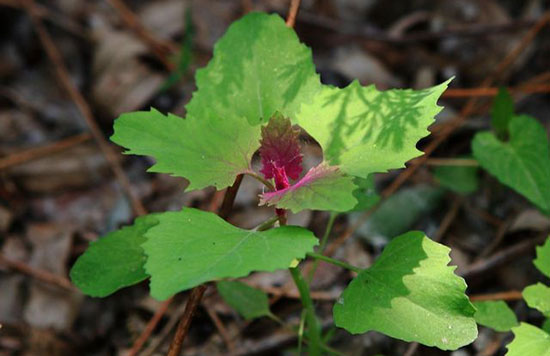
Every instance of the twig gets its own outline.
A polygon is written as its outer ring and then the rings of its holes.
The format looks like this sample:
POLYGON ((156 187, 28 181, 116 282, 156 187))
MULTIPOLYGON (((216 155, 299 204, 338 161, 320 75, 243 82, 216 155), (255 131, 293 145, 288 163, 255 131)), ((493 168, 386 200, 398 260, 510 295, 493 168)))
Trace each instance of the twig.
POLYGON ((218 331, 228 350, 232 351, 236 348, 227 330, 215 311, 213 311, 211 307, 203 303, 203 306, 214 325, 218 331))
POLYGON ((461 275, 467 279, 472 279, 511 261, 518 256, 534 251, 534 247, 544 242, 546 238, 547 234, 545 234, 533 240, 524 241, 500 251, 488 258, 475 263, 467 267, 467 269, 461 275))
MULTIPOLYGON (((72 35, 80 37, 80 38, 89 39, 87 31, 81 26, 77 23, 68 18, 62 16, 55 11, 51 11, 46 7, 39 4, 35 4, 36 14, 42 18, 43 18, 63 29, 72 35)), ((17 0, 0 0, 0 5, 17 9, 25 9, 21 1, 17 0)))
POLYGON ((68 279, 52 273, 32 267, 27 264, 23 262, 9 259, 4 256, 0 253, 0 263, 11 269, 12 269, 36 279, 72 292, 76 292, 77 291, 68 279))
POLYGON ((297 15, 299 8, 301 0, 290 0, 290 3, 288 15, 286 21, 286 25, 289 27, 293 28, 295 24, 297 15))
MULTIPOLYGON (((450 88, 445 91, 442 95, 443 98, 460 98, 476 96, 477 97, 492 97, 497 95, 499 88, 490 87, 492 88, 450 88)), ((539 84, 537 85, 521 86, 515 87, 511 87, 507 88, 509 92, 514 93, 530 94, 539 93, 546 93, 550 92, 550 85, 546 84, 539 84)))
POLYGON ((48 56, 54 67, 57 76, 62 85, 81 113, 83 115, 92 135, 106 159, 109 163, 114 174, 130 201, 134 211, 138 215, 145 215, 146 211, 140 200, 133 194, 130 183, 115 155, 102 133, 93 115, 90 107, 71 79, 60 53, 51 37, 45 28, 39 15, 37 15, 35 5, 33 0, 23 0, 28 13, 34 25, 39 38, 48 56))
POLYGON ((497 300, 510 301, 520 300, 523 299, 521 291, 513 290, 509 291, 496 293, 473 295, 468 298, 472 301, 493 301, 497 300))
POLYGON ((414 343, 410 343, 409 346, 406 351, 403 355, 404 356, 412 356, 417 352, 419 345, 419 343, 417 342, 412 342, 414 343))
POLYGON ((175 71, 175 65, 168 60, 168 55, 172 54, 177 52, 177 45, 169 41, 162 40, 158 38, 149 31, 147 29, 140 20, 128 6, 121 0, 107 0, 111 5, 119 14, 124 23, 141 39, 149 46, 155 55, 169 71, 175 71))
POLYGON ((150 336, 166 312, 173 299, 174 298, 170 298, 162 303, 160 307, 156 310, 153 316, 149 321, 144 329, 138 338, 133 345, 127 356, 136 356, 150 336))
POLYGON ((437 232, 434 237, 434 241, 441 242, 443 237, 453 222, 456 218, 463 201, 461 198, 456 197, 453 201, 452 205, 442 221, 437 232))
POLYGON ((479 165, 478 161, 474 159, 449 158, 431 158, 426 160, 425 164, 429 166, 450 166, 471 167, 478 167, 479 165))
POLYGON ((194 314, 207 287, 204 285, 200 285, 192 289, 190 296, 187 302, 185 310, 181 320, 177 327, 175 335, 169 350, 167 356, 178 356, 180 355, 183 344, 194 314))
POLYGON ((51 154, 57 153, 80 144, 88 141, 93 137, 88 133, 84 133, 69 137, 53 143, 11 154, 5 157, 0 158, 0 170, 2 170, 17 165, 47 156, 51 154))
POLYGON ((477 258, 478 260, 483 258, 487 256, 493 252, 500 244, 504 238, 508 230, 514 221, 514 218, 511 218, 504 221, 498 226, 495 237, 482 251, 477 258))

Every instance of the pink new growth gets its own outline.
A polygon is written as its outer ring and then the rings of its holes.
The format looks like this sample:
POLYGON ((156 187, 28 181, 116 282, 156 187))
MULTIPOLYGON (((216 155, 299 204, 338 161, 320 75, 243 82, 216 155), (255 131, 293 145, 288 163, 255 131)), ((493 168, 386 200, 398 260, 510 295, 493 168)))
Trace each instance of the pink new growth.
MULTIPOLYGON (((289 119, 276 114, 270 120, 266 126, 262 128, 262 137, 260 141, 261 145, 259 150, 262 162, 262 167, 261 172, 266 179, 274 178, 275 182, 275 188, 277 191, 290 187, 289 178, 296 180, 299 176, 303 169, 302 164, 302 155, 300 151, 299 138, 300 129, 293 128, 289 119)), ((276 213, 283 218, 286 212, 282 209, 276 209, 276 213)))
POLYGON ((298 179, 302 169, 302 155, 300 151, 299 139, 299 129, 293 128, 289 119, 279 115, 275 115, 270 120, 268 124, 262 128, 262 137, 260 141, 261 145, 259 152, 262 160, 262 167, 261 172, 266 179, 274 178, 277 191, 285 188, 289 186, 289 178, 294 180, 298 179))

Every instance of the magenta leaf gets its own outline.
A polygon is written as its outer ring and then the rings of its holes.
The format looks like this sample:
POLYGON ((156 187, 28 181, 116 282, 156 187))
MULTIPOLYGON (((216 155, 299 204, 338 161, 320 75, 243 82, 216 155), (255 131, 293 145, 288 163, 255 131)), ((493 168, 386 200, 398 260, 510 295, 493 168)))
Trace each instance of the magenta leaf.
POLYGON ((302 169, 302 155, 300 151, 299 139, 300 129, 292 126, 290 119, 286 118, 279 114, 275 114, 270 120, 266 126, 262 127, 261 132, 262 137, 260 141, 261 145, 259 150, 262 162, 262 167, 261 172, 267 180, 275 177, 277 183, 283 187, 288 186, 288 176, 292 179, 298 179, 302 169))
POLYGON ((325 161, 317 166, 308 171, 306 175, 296 183, 284 189, 265 193, 260 196, 260 205, 276 205, 278 208, 289 209, 296 212, 306 209, 336 211, 347 211, 353 208, 357 204, 357 200, 353 194, 356 187, 353 181, 353 177, 346 175, 336 166, 329 166, 325 161))

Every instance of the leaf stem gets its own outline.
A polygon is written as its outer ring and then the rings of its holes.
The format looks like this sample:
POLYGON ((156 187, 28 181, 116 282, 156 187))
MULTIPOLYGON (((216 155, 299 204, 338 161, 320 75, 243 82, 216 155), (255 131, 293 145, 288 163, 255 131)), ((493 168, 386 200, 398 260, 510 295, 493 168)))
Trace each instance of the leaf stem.
POLYGON ((244 174, 256 179, 257 180, 264 184, 264 185, 270 189, 270 191, 275 191, 275 188, 273 184, 266 179, 254 172, 249 170, 243 173, 244 174))
POLYGON ((334 265, 350 270, 357 273, 359 273, 363 270, 361 268, 354 266, 343 261, 337 260, 327 256, 320 254, 310 252, 312 253, 307 253, 307 256, 313 258, 317 260, 321 260, 334 265))
POLYGON ((264 231, 269 229, 279 220, 279 216, 275 215, 262 223, 255 228, 254 230, 259 231, 264 231))
MULTIPOLYGON (((336 218, 338 214, 335 212, 331 212, 329 218, 325 231, 322 237, 318 251, 318 252, 322 254, 323 253, 327 243, 330 234, 336 218)), ((319 263, 319 259, 315 259, 313 266, 309 272, 307 280, 308 284, 311 284, 312 281, 319 263)))
POLYGON ((308 347, 309 352, 308 355, 313 356, 319 356, 321 353, 322 344, 321 335, 321 328, 319 322, 315 313, 315 309, 309 292, 309 288, 298 267, 294 268, 289 268, 290 273, 299 292, 304 310, 305 308, 307 327, 306 334, 309 342, 308 347))

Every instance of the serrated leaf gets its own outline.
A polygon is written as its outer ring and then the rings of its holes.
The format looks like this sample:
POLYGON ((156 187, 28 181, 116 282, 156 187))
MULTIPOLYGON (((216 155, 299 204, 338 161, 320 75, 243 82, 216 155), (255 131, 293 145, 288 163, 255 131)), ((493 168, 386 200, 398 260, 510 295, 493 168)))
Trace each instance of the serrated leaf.
POLYGON ((357 199, 352 195, 356 187, 353 182, 353 177, 342 174, 338 167, 330 166, 324 162, 309 170, 304 177, 290 187, 272 192, 263 193, 260 197, 260 205, 275 205, 279 208, 289 209, 295 213, 305 209, 335 211, 347 211, 353 208, 357 203, 357 199))
POLYGON ((449 81, 434 87, 418 91, 396 89, 384 91, 379 91, 373 86, 364 87, 355 81, 343 89, 326 86, 315 97, 312 102, 304 104, 297 118, 297 123, 309 133, 323 148, 324 159, 331 165, 339 165, 344 173, 364 178, 370 174, 404 167, 405 162, 423 153, 415 148, 418 141, 429 134, 427 127, 434 122, 434 117, 441 109, 436 103, 449 81))
POLYGON ((537 269, 546 276, 550 278, 550 236, 543 246, 536 246, 536 253, 537 257, 535 258, 533 262, 537 269))
POLYGON ((444 187, 457 193, 466 194, 474 192, 478 189, 479 182, 477 174, 478 172, 478 167, 464 166, 439 166, 434 171, 434 175, 437 181, 444 187))
POLYGON ((227 304, 228 304, 246 319, 248 320, 264 316, 272 315, 269 308, 269 302, 267 294, 262 291, 237 281, 221 281, 216 284, 218 291, 227 304))
POLYGON ((446 350, 456 349, 472 342, 477 336, 476 322, 473 317, 475 310, 465 293, 466 285, 463 279, 453 273, 455 267, 448 266, 450 249, 429 239, 421 232, 409 232, 392 240, 372 267, 361 272, 347 287, 333 309, 335 324, 355 334, 374 330, 396 338, 411 342, 415 341, 428 346, 434 346, 446 350))
POLYGON ((473 155, 479 162, 481 166, 503 183, 520 193, 546 213, 550 215, 550 164, 550 154, 548 141, 544 127, 535 119, 524 115, 512 117, 509 126, 510 140, 502 143, 492 132, 482 132, 475 135, 472 144, 473 155))
POLYGON ((534 308, 538 310, 547 317, 550 317, 550 288, 541 283, 537 283, 537 284, 529 286, 524 289, 522 293, 524 299, 529 307, 534 308))
POLYGON ((532 325, 522 322, 519 326, 512 329, 515 336, 513 341, 507 345, 508 352, 507 350, 506 356, 550 356, 550 334, 532 325))
POLYGON ((205 282, 225 278, 235 278, 245 276, 254 271, 271 271, 288 267, 294 258, 303 258, 307 252, 311 251, 318 241, 310 231, 296 226, 285 226, 261 232, 245 230, 233 226, 214 214, 190 208, 186 208, 179 212, 168 212, 156 215, 159 223, 146 233, 147 240, 142 246, 148 258, 144 268, 151 277, 150 287, 152 296, 158 299, 166 299, 177 292, 188 289, 205 282))
POLYGON ((357 188, 354 190, 353 195, 357 200, 357 204, 349 212, 362 211, 372 208, 380 201, 380 196, 376 192, 374 181, 374 175, 369 175, 368 179, 356 177, 353 181, 357 188))
POLYGON ((268 15, 264 13, 250 13, 241 19, 233 23, 215 46, 213 58, 205 68, 197 71, 196 82, 198 89, 186 107, 188 114, 202 119, 223 120, 231 120, 236 117, 244 117, 252 124, 257 124, 262 121, 266 122, 277 110, 287 117, 293 118, 303 102, 307 102, 320 88, 319 76, 315 72, 310 49, 301 43, 293 29, 286 26, 284 20, 277 15, 268 15))
POLYGON ((500 332, 510 331, 514 327, 519 325, 516 315, 514 313, 504 301, 479 301, 473 303, 476 309, 477 309, 474 316, 478 324, 485 326, 500 332))
POLYGON ((494 100, 491 110, 491 123, 494 129, 500 137, 505 137, 507 132, 508 126, 510 121, 514 115, 514 103, 513 99, 506 88, 500 87, 497 95, 494 100))
POLYGON ((114 133, 110 140, 120 145, 127 148, 126 154, 131 154, 152 156, 157 162, 148 170, 152 172, 168 173, 175 176, 187 178, 190 182, 189 190, 201 189, 208 186, 213 185, 218 189, 222 189, 232 184, 236 175, 249 170, 251 157, 259 146, 260 130, 249 125, 245 119, 221 120, 206 120, 202 118, 190 117, 183 119, 172 114, 165 115, 154 109, 148 112, 134 112, 121 115, 114 123, 114 133))
POLYGON ((135 224, 112 232, 96 241, 92 242, 84 254, 79 257, 70 272, 71 281, 84 293, 94 297, 104 297, 113 293, 119 289, 140 282, 148 277, 143 267, 146 257, 140 245, 145 241, 144 234, 152 227, 158 223, 155 215, 148 215, 136 219, 135 224))

